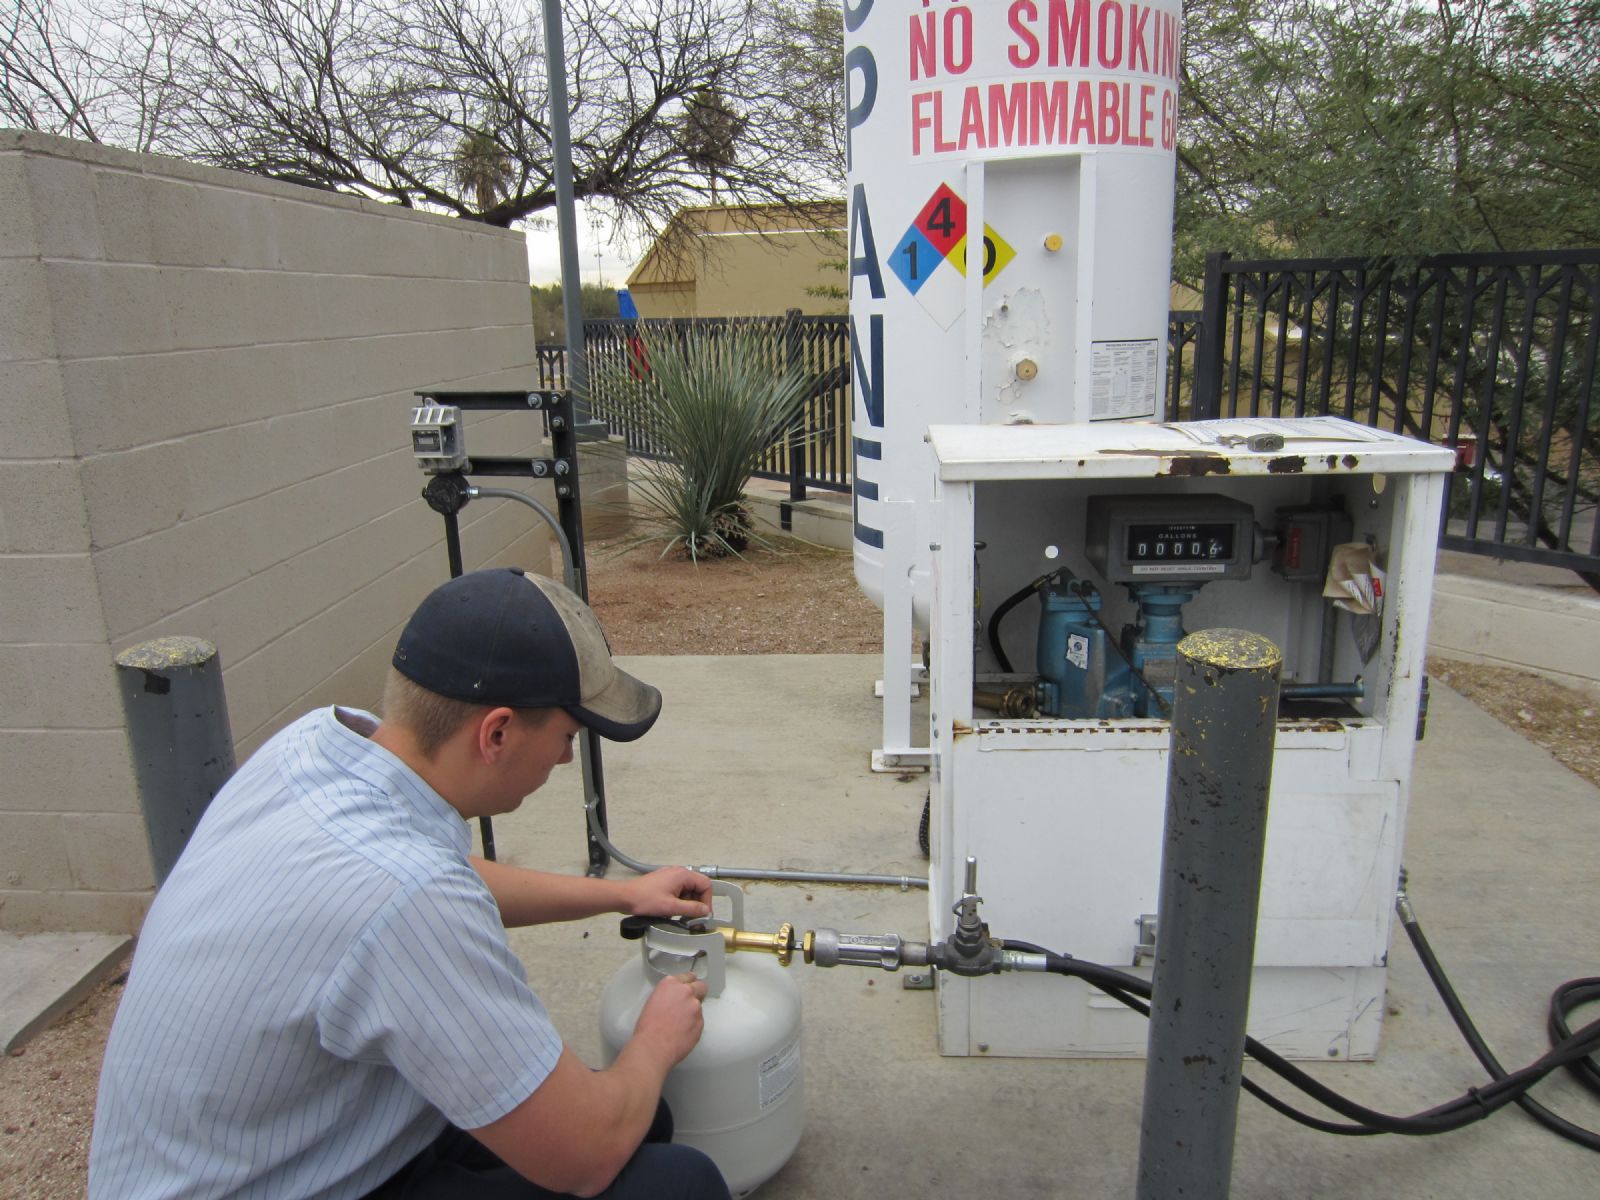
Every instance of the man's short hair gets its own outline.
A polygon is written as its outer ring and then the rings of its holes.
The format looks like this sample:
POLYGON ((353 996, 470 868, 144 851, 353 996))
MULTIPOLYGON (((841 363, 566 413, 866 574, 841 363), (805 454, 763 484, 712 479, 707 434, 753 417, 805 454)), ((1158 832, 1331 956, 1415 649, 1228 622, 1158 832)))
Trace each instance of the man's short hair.
MULTIPOLYGON (((381 706, 381 714, 385 721, 406 729, 415 740, 419 751, 431 760, 443 745, 467 723, 481 718, 493 706, 451 699, 423 688, 391 667, 387 675, 381 706)), ((533 728, 543 725, 554 709, 516 709, 517 718, 533 728)))

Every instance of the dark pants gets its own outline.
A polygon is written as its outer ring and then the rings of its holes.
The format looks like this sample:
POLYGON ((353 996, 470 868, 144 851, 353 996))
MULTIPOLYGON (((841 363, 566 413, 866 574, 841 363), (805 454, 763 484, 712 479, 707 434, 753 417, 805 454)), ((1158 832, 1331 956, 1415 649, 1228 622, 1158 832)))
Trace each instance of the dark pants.
MULTIPOLYGON (((369 1194, 366 1200, 545 1200, 559 1195, 527 1181, 469 1134, 450 1126, 439 1138, 388 1181, 369 1194)), ((702 1152, 687 1146, 670 1144, 672 1125, 671 1113, 663 1101, 644 1142, 602 1196, 606 1200, 729 1200, 729 1191, 716 1166, 702 1152)))

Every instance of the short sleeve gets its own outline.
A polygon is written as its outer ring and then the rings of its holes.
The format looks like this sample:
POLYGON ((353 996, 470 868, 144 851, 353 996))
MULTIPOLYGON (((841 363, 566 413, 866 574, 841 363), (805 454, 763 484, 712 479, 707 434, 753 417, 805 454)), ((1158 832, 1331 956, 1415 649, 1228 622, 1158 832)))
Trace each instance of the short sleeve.
POLYGON ((535 1091, 555 1067, 563 1044, 510 948, 491 895, 475 872, 463 863, 459 870, 412 886, 396 894, 365 928, 336 966, 318 1001, 317 1020, 322 1047, 342 1059, 390 1066, 455 1126, 476 1129, 505 1115, 535 1091))

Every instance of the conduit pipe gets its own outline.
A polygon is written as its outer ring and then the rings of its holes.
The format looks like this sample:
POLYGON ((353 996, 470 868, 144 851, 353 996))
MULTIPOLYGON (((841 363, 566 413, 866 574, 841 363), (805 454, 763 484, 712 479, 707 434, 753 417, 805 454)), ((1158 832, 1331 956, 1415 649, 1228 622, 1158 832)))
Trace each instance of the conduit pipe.
MULTIPOLYGON (((927 879, 911 876, 883 874, 860 874, 719 866, 715 865, 693 865, 693 869, 713 879, 741 879, 759 881, 798 882, 896 886, 904 890, 929 887, 927 879)), ((590 833, 610 856, 627 868, 641 874, 660 869, 662 864, 652 864, 636 860, 614 846, 599 825, 593 804, 585 804, 590 833)))
MULTIPOLYGON (((927 879, 903 875, 824 872, 705 865, 692 868, 713 879, 894 886, 904 890, 929 887, 927 879)), ((656 870, 661 866, 636 860, 613 845, 598 820, 597 806, 599 799, 591 784, 587 743, 590 733, 585 727, 579 734, 585 743, 580 759, 583 765, 586 821, 592 837, 609 856, 627 868, 641 875, 656 870)), ((468 498, 497 498, 514 500, 525 504, 541 516, 556 534, 563 555, 563 579, 568 588, 576 591, 576 571, 571 543, 559 522, 548 509, 533 497, 516 490, 470 486, 467 491, 468 498)))

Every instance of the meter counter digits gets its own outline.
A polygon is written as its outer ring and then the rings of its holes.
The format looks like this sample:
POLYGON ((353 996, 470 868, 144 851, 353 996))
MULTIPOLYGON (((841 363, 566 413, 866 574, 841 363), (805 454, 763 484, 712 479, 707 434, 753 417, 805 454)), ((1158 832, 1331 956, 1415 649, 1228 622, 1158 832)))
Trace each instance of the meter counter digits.
POLYGON ((1085 550, 1090 561, 1109 584, 1135 584, 1248 579, 1261 548, 1251 505, 1222 496, 1146 496, 1097 496, 1089 499, 1085 550))

